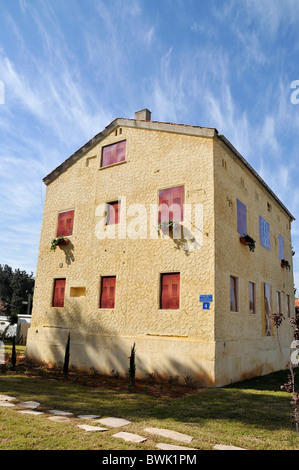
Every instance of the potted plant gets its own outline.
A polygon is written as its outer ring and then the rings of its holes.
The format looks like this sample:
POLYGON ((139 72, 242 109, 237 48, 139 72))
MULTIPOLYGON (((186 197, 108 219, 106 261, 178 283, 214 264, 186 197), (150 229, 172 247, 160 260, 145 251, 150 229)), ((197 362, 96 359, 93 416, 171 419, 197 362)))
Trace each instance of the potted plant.
POLYGON ((61 237, 54 238, 51 242, 50 252, 51 251, 55 251, 57 246, 67 245, 69 242, 69 240, 63 236, 59 236, 61 237))
POLYGON ((290 265, 288 261, 284 259, 282 259, 281 262, 281 266, 282 268, 286 268, 286 270, 290 271, 291 266, 290 265))
POLYGON ((168 232, 169 234, 171 230, 175 230, 179 225, 179 223, 175 221, 169 220, 170 221, 165 221, 159 224, 158 227, 158 232, 161 233, 162 231, 163 235, 166 235, 168 232))
POLYGON ((244 233, 244 235, 240 237, 240 242, 245 245, 248 246, 249 246, 250 251, 253 252, 255 251, 255 243, 256 243, 254 239, 248 235, 247 234, 245 235, 244 233))

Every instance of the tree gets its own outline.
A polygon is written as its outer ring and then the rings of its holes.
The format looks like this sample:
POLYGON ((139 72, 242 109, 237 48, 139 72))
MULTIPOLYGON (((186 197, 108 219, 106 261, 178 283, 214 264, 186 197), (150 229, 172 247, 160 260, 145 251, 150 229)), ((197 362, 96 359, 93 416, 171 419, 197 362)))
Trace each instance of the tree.
POLYGON ((17 314, 27 314, 27 305, 23 304, 23 302, 28 302, 28 296, 33 293, 34 285, 34 280, 33 273, 29 274, 25 271, 22 271, 18 269, 14 270, 7 265, 0 265, 0 311, 8 316, 12 322, 16 322, 17 314))

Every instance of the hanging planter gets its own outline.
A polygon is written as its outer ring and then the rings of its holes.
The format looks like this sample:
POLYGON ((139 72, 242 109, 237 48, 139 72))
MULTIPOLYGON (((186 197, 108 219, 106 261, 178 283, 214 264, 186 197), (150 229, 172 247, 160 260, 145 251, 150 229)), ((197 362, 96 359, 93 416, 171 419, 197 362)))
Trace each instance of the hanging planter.
POLYGON ((281 266, 282 268, 286 268, 286 270, 290 271, 291 267, 288 261, 284 259, 282 259, 281 262, 281 266))
POLYGON ((60 237, 54 238, 51 242, 50 252, 51 251, 55 251, 58 245, 59 246, 64 246, 69 244, 69 239, 66 238, 62 236, 60 237))
POLYGON ((158 227, 158 231, 159 235, 161 232, 164 236, 165 235, 169 234, 179 226, 179 223, 175 221, 169 220, 170 221, 165 221, 159 224, 158 227))
POLYGON ((240 237, 240 242, 244 245, 248 246, 251 252, 254 252, 255 250, 255 243, 256 243, 254 239, 248 235, 245 235, 244 233, 244 235, 240 237))

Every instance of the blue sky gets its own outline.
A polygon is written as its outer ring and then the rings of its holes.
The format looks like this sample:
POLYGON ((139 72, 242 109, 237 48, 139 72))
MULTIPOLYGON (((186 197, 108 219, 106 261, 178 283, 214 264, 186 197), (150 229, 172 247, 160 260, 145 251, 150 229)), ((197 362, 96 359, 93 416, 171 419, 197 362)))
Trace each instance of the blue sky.
POLYGON ((0 105, 0 263, 35 273, 45 190, 42 178, 117 117, 133 118, 135 111, 146 107, 151 110, 153 120, 167 121, 213 127, 226 136, 269 185, 297 219, 292 228, 296 285, 299 290, 299 187, 298 183, 299 105, 292 103, 291 83, 299 78, 299 0, 170 0, 0 0, 0 83, 4 89, 4 103, 0 105))

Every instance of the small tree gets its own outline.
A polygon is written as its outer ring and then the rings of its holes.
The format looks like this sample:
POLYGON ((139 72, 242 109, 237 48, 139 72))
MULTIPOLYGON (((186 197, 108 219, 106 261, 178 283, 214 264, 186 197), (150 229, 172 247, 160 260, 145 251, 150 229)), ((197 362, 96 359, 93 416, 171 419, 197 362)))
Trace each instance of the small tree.
POLYGON ((135 355, 136 351, 135 346, 135 342, 132 348, 131 346, 131 355, 129 358, 129 366, 128 373, 127 373, 130 383, 130 389, 134 389, 135 385, 135 376, 136 372, 135 355))
POLYGON ((69 332, 65 352, 64 364, 63 369, 63 373, 66 377, 68 374, 69 365, 70 351, 70 334, 69 332))
POLYGON ((14 370, 16 365, 16 354, 15 339, 15 335, 13 338, 12 345, 12 349, 11 366, 12 366, 11 369, 14 370))

